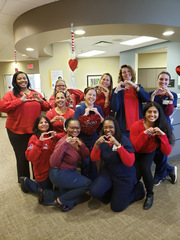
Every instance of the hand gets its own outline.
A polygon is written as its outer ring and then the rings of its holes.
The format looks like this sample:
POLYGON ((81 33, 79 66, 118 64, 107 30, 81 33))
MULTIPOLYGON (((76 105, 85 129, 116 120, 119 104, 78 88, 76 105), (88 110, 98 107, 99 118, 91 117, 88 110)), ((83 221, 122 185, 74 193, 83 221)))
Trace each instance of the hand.
POLYGON ((125 89, 127 89, 131 87, 136 88, 134 89, 138 88, 138 85, 131 81, 127 80, 124 81, 125 89))
POLYGON ((116 139, 114 136, 107 136, 108 138, 108 142, 109 142, 116 146, 117 147, 121 146, 121 145, 116 139))
POLYGON ((100 137, 95 143, 95 148, 98 149, 99 145, 104 142, 107 142, 107 137, 104 135, 100 137))
POLYGON ((32 99, 27 97, 29 96, 25 93, 23 93, 23 96, 21 98, 21 102, 23 102, 32 101, 32 99))
POLYGON ((116 93, 122 90, 125 90, 125 85, 123 81, 121 81, 117 86, 114 92, 116 93))
POLYGON ((87 107, 86 109, 85 107, 85 111, 84 115, 88 116, 89 114, 89 112, 91 109, 87 107))
POLYGON ((166 134, 160 129, 161 128, 156 127, 154 129, 154 134, 152 135, 162 136, 166 134))
POLYGON ((144 131, 144 134, 149 135, 154 135, 154 128, 152 127, 149 128, 144 131))
POLYGON ((58 134, 54 131, 48 131, 50 132, 45 132, 41 133, 41 134, 39 138, 39 140, 43 141, 46 140, 50 139, 56 136, 58 134))
POLYGON ((79 144, 79 140, 80 142, 79 138, 77 141, 77 137, 72 138, 74 137, 67 137, 66 139, 66 143, 67 142, 72 145, 73 148, 77 150, 79 149, 79 146, 83 143, 79 144))
POLYGON ((37 92, 34 92, 32 95, 34 99, 31 100, 34 100, 42 104, 43 103, 43 99, 41 98, 37 92))

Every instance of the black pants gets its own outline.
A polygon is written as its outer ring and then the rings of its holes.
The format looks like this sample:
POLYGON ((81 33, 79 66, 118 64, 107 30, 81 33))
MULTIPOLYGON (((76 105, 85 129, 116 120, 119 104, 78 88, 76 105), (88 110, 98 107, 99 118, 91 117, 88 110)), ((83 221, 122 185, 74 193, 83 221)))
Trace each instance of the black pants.
POLYGON ((142 176, 143 178, 144 183, 147 193, 147 195, 149 195, 153 194, 153 178, 151 170, 152 161, 153 161, 155 153, 155 149, 153 152, 149 153, 145 153, 139 154, 141 153, 136 153, 135 157, 136 157, 135 163, 134 163, 136 170, 137 179, 140 180, 142 176))
POLYGON ((32 134, 16 134, 12 132, 8 129, 7 130, 8 136, 15 153, 17 164, 17 171, 18 179, 20 178, 18 177, 24 176, 30 178, 29 163, 25 156, 25 152, 27 148, 29 140, 32 134))

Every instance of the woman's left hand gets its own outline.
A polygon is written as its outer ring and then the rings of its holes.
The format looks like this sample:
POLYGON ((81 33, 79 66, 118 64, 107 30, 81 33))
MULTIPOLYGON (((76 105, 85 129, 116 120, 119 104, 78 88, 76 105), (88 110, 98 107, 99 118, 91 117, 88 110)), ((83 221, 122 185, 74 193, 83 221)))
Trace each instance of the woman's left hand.
POLYGON ((108 141, 117 147, 120 147, 121 145, 116 139, 116 138, 112 136, 108 136, 108 141))
POLYGON ((160 128, 156 127, 152 130, 154 130, 152 135, 153 135, 156 136, 154 135, 161 136, 165 135, 165 134, 160 128))
POLYGON ((32 95, 35 101, 36 101, 42 104, 43 103, 43 99, 41 98, 37 92, 34 92, 32 95))

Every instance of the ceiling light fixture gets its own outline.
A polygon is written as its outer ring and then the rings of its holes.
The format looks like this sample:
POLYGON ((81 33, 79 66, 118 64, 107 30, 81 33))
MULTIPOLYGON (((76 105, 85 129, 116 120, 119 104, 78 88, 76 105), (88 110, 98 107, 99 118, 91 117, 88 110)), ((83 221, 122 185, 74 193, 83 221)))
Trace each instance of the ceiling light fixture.
POLYGON ((82 53, 77 56, 81 57, 89 57, 101 54, 105 53, 105 51, 93 50, 91 51, 87 51, 89 52, 82 53))
POLYGON ((123 42, 119 43, 125 45, 132 45, 130 46, 136 45, 147 42, 156 40, 158 38, 150 37, 143 36, 141 37, 136 38, 123 42))
POLYGON ((162 34, 165 36, 169 36, 174 34, 174 31, 167 31, 162 34))
POLYGON ((34 48, 29 47, 25 49, 28 51, 34 51, 34 48))
POLYGON ((78 35, 82 35, 86 33, 85 32, 84 30, 76 30, 74 33, 78 35))
POLYGON ((26 54, 22 54, 23 57, 28 56, 26 54))

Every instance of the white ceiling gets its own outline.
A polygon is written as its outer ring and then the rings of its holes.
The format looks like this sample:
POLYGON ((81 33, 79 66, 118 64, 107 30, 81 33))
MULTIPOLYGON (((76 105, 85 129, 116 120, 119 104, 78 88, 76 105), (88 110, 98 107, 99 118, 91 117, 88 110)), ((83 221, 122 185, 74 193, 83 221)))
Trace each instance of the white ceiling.
MULTIPOLYGON (((14 45, 13 28, 13 24, 17 17, 30 10, 39 6, 57 1, 47 0, 0 0, 0 62, 10 61, 14 61, 14 45)), ((100 57, 115 56, 119 56, 120 52, 132 49, 135 47, 122 45, 119 43, 133 38, 137 36, 115 35, 100 36, 86 37, 80 37, 75 34, 75 49, 76 57, 80 53, 96 49, 97 50, 105 50, 106 53, 98 56, 100 57), (106 41, 112 43, 106 47, 102 47, 94 45, 96 43, 102 41, 106 41)), ((152 44, 159 43, 166 40, 159 39, 154 41, 139 45, 135 46, 138 47, 147 46, 152 44)), ((17 60, 29 60, 29 57, 23 57, 21 53, 17 52, 17 60)), ((166 49, 162 49, 159 51, 166 51, 166 49)), ((70 39, 65 39, 65 41, 70 41, 70 39)), ((69 33, 69 38, 71 35, 69 33)))

